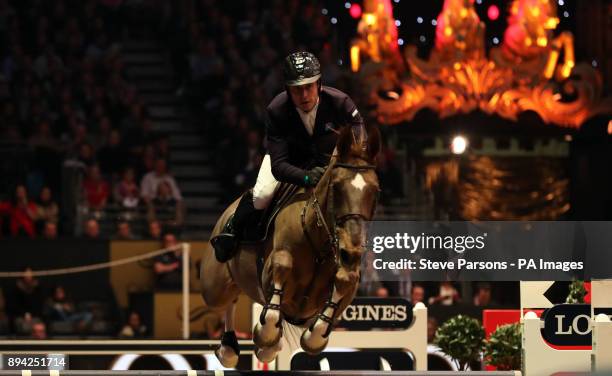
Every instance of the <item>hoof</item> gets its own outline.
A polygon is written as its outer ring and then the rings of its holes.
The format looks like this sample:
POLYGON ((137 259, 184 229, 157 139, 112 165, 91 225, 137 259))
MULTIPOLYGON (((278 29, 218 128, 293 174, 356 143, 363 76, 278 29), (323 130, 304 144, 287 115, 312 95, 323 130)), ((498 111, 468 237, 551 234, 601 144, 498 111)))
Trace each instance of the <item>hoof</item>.
POLYGON ((222 365, 226 368, 234 368, 238 365, 239 356, 234 351, 231 347, 222 345, 218 347, 215 351, 215 355, 222 365))
POLYGON ((310 355, 317 355, 321 353, 326 347, 329 341, 329 337, 322 337, 323 341, 321 345, 315 347, 311 347, 308 342, 312 337, 312 333, 310 329, 306 329, 302 334, 300 341, 300 345, 303 350, 310 355))
POLYGON ((221 345, 215 350, 215 354, 217 358, 225 368, 235 368, 238 362, 240 351, 237 339, 234 331, 227 331, 229 332, 224 332, 221 338, 221 345))
POLYGON ((256 346, 261 349, 266 348, 272 347, 279 343, 280 339, 282 335, 282 325, 276 327, 281 320, 280 317, 278 323, 273 325, 276 332, 275 336, 271 338, 263 338, 262 333, 263 335, 263 327, 259 321, 258 321, 253 330, 253 340, 256 346))
POLYGON ((272 361, 276 358, 277 353, 282 349, 282 346, 280 340, 277 344, 271 347, 261 348, 257 348, 255 352, 255 354, 258 360, 264 363, 268 363, 272 361))

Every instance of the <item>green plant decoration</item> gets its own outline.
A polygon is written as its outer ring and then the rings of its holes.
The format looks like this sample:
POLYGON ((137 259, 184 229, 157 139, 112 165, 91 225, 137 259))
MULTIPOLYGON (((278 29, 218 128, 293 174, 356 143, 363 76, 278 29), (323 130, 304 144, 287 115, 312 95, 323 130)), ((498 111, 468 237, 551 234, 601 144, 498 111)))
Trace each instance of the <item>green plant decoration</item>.
POLYGON ((584 286, 584 281, 575 280, 570 283, 569 289, 569 293, 566 299, 566 303, 571 304, 585 304, 584 297, 586 296, 587 292, 584 286))
POLYGON ((481 351, 484 343, 485 333, 483 328, 478 320, 464 315, 459 315, 450 319, 437 329, 435 336, 434 343, 445 353, 454 359, 459 365, 459 369, 466 370, 470 362, 479 360, 481 351))
POLYGON ((520 370, 521 366, 521 334, 520 323, 515 323, 499 326, 491 335, 485 346, 484 354, 487 364, 497 367, 498 370, 520 370))

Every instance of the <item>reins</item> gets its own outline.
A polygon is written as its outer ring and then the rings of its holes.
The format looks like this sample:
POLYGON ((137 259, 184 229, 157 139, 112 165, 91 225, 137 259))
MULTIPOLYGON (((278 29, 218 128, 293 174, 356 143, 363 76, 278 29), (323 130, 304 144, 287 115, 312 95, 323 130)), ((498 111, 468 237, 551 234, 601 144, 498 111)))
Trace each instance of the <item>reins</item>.
MULTIPOLYGON (((336 264, 338 263, 339 241, 336 231, 336 226, 345 222, 350 219, 357 219, 368 220, 362 213, 349 213, 336 217, 333 208, 333 200, 331 196, 332 192, 331 185, 331 178, 330 176, 327 187, 327 198, 328 212, 333 223, 333 227, 330 226, 327 221, 315 192, 317 189, 313 189, 309 198, 302 209, 301 216, 302 229, 310 245, 313 250, 322 249, 316 256, 316 263, 319 264, 324 262, 331 256, 336 264), (324 229, 330 244, 330 249, 326 253, 326 247, 317 247, 309 234, 306 222, 306 211, 309 206, 314 207, 316 218, 316 226, 324 229)), ((342 163, 338 162, 333 164, 330 168, 344 168, 358 171, 373 170, 377 167, 369 164, 365 165, 355 165, 347 163, 342 163)))

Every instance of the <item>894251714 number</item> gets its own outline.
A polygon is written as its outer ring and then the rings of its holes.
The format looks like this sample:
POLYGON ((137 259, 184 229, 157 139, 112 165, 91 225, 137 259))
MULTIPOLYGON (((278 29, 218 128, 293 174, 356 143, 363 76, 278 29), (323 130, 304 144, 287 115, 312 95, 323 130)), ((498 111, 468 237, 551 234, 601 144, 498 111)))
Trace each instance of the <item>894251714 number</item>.
POLYGON ((25 369, 29 370, 38 369, 67 369, 67 363, 65 355, 61 354, 45 354, 41 355, 35 354, 2 354, 2 361, 3 369, 25 369))

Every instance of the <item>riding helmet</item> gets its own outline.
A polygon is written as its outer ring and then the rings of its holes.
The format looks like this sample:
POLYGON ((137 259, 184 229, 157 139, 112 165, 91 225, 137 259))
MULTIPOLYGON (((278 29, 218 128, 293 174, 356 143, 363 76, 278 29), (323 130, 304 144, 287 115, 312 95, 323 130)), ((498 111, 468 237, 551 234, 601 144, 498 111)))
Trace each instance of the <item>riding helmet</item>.
POLYGON ((303 85, 314 82, 320 79, 321 75, 321 70, 319 61, 311 52, 296 52, 286 56, 284 63, 284 74, 285 84, 288 86, 294 86, 303 85))

